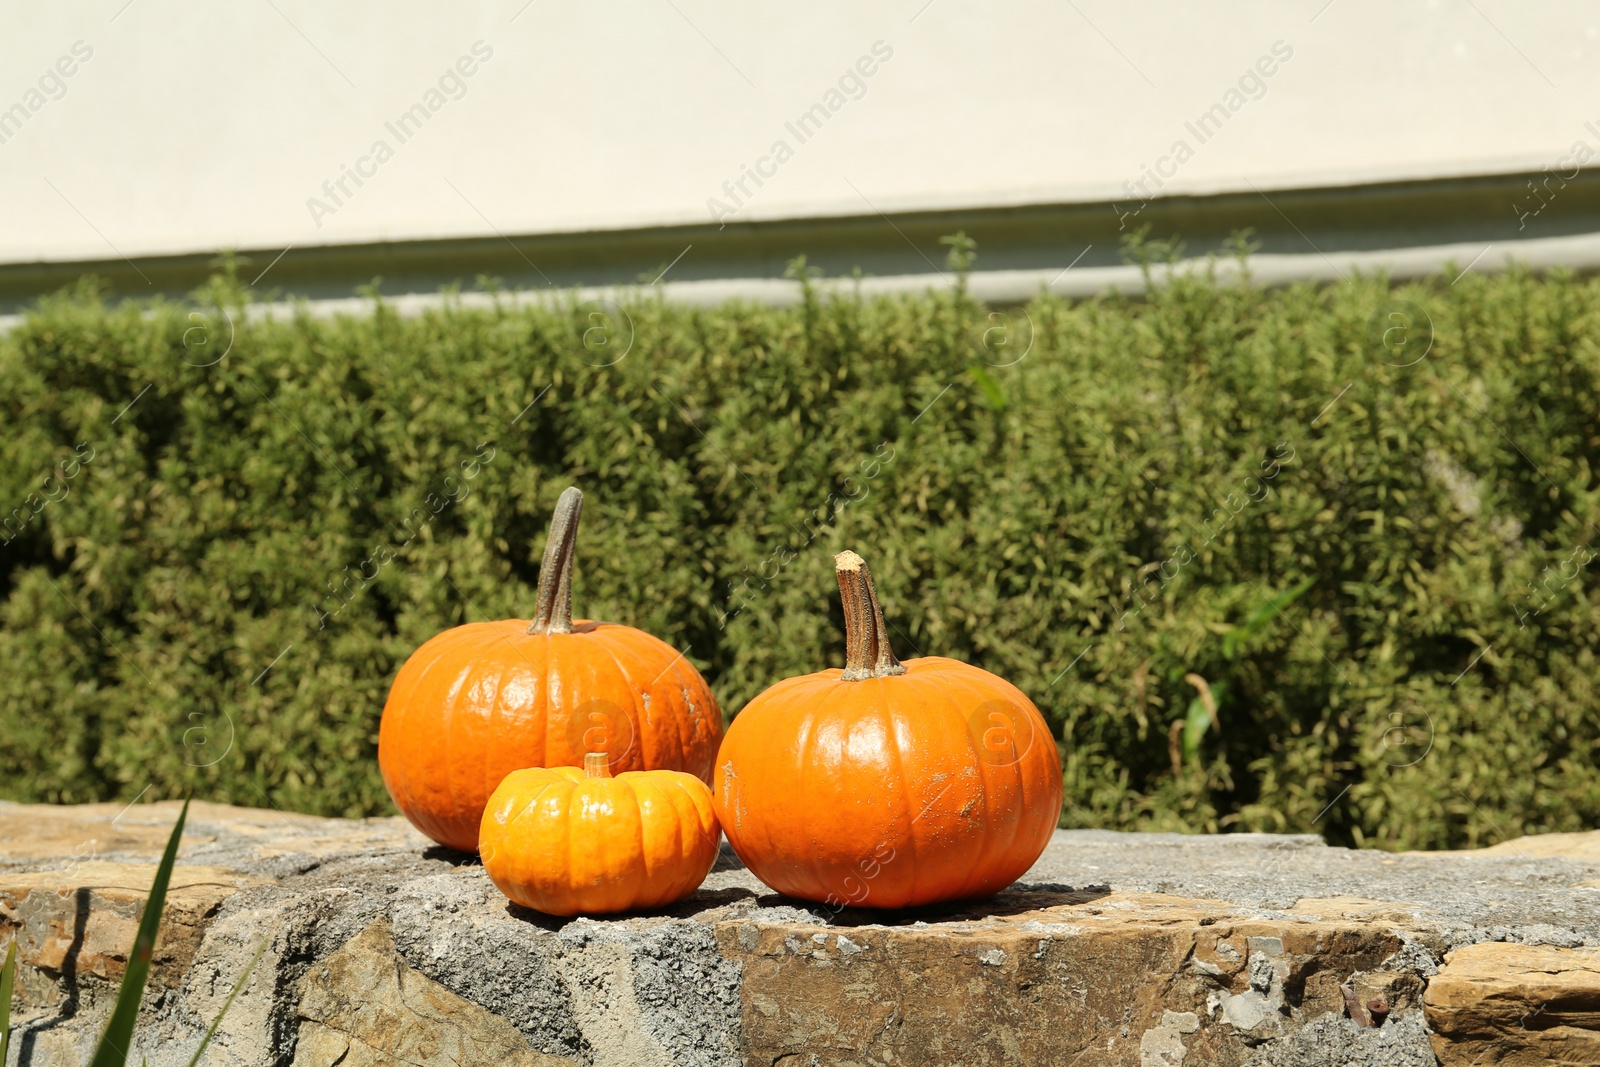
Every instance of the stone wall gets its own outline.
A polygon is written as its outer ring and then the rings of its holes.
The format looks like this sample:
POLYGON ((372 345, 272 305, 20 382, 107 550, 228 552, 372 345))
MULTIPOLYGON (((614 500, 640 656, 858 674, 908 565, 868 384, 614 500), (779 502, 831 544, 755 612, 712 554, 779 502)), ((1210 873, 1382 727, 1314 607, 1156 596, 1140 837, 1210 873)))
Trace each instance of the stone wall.
MULTIPOLYGON (((979 904, 903 913, 827 912, 774 897, 727 852, 695 897, 665 913, 608 920, 556 920, 506 904, 475 862, 433 847, 398 819, 348 821, 194 804, 132 1059, 184 1065, 255 951, 267 948, 206 1056, 214 1065, 697 1065, 1129 1065, 1135 1067, 1600 1063, 1600 833, 1523 839, 1477 853, 1393 854, 1332 849, 1311 836, 1193 837, 1062 831, 1030 874, 1003 895, 979 904)), ((176 804, 55 807, 0 804, 0 943, 15 937, 22 959, 11 1064, 82 1064, 103 1025, 176 804)))

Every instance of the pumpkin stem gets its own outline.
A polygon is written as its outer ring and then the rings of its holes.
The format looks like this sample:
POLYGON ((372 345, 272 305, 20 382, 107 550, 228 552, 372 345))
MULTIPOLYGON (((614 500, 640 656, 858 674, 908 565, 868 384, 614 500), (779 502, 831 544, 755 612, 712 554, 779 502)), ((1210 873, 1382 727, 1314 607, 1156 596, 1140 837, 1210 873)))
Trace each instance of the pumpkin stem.
POLYGON ((881 607, 870 572, 861 556, 846 550, 835 557, 837 575, 843 603, 846 632, 846 665, 840 680, 853 681, 903 674, 907 671, 892 652, 881 607))
POLYGON ((561 494, 555 509, 540 570, 537 595, 537 613, 527 632, 535 635, 572 633, 572 570, 583 495, 577 487, 569 487, 561 494))
POLYGON ((612 777, 607 753, 585 753, 583 766, 585 777, 589 779, 600 778, 608 778, 612 777))

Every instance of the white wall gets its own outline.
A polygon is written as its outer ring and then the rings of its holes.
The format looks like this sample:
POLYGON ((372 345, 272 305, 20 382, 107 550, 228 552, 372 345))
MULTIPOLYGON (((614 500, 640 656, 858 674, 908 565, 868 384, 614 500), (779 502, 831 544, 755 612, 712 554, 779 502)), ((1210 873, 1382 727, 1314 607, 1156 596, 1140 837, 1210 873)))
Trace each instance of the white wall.
POLYGON ((1017 203, 1111 200, 1182 138, 1195 151, 1162 191, 1239 190, 1521 170, 1557 163, 1581 139, 1600 154, 1600 4, 1575 2, 1327 0, 1160 0, 816 2, 797 6, 689 0, 509 1, 464 14, 461 5, 407 2, 99 0, 95 2, 6 6, 0 17, 0 110, 29 102, 28 89, 80 40, 94 54, 0 146, 0 263, 404 239, 605 229, 706 221, 723 184, 783 139, 796 151, 735 215, 740 220, 1017 203), (493 54, 407 144, 385 129, 479 41, 493 54), (810 142, 802 144, 784 125, 824 96, 875 43, 892 54, 810 142), (1184 126, 1218 101, 1278 42, 1293 54, 1206 144, 1184 126), (382 138, 396 153, 319 227, 307 205, 323 185, 382 138))

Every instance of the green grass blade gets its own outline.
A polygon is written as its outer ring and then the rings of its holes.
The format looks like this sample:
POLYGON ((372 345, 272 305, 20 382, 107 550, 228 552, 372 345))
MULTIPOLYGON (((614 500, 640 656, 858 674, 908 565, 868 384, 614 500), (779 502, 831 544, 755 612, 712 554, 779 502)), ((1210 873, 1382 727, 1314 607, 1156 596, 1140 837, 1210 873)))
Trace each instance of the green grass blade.
POLYGON ((189 1063, 189 1067, 197 1067, 205 1050, 213 1038, 223 1018, 244 986, 256 964, 264 953, 269 943, 269 939, 264 939, 236 982, 223 1006, 214 1019, 189 1063))
POLYGON ((989 407, 997 413, 1004 413, 1007 407, 1007 401, 1003 391, 997 380, 979 364, 969 364, 967 368, 968 373, 978 385, 989 407))
POLYGON ((146 904, 111 1018, 88 1067, 125 1067, 141 1000, 148 977, 153 950, 189 805, 186 800, 166 847, 146 904))
POLYGON ((4 1065, 9 1048, 9 1041, 11 1032, 10 1015, 14 981, 18 963, 15 938, 8 946, 4 964, 0 968, 0 1067, 4 1065))
POLYGON ((1244 625, 1245 633, 1242 640, 1247 640, 1255 636, 1274 618, 1311 588, 1315 581, 1315 577, 1304 580, 1293 587, 1269 599, 1249 616, 1244 625))

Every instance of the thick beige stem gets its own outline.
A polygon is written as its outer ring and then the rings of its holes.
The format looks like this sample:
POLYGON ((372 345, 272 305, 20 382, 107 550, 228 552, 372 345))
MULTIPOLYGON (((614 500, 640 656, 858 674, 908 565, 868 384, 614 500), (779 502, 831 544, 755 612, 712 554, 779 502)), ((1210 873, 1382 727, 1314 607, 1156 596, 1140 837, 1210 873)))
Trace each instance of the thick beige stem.
POLYGON ((853 681, 903 674, 907 670, 895 656, 890 645, 881 607, 870 572, 861 556, 850 550, 835 556, 836 570, 842 598, 846 631, 846 665, 840 680, 853 681))
POLYGON ((527 632, 531 634, 568 634, 572 632, 572 573, 583 495, 576 487, 570 487, 561 494, 556 506, 540 570, 537 598, 537 614, 527 632))
POLYGON ((607 753, 586 753, 584 759, 583 769, 586 778, 608 778, 612 777, 607 753))

